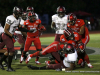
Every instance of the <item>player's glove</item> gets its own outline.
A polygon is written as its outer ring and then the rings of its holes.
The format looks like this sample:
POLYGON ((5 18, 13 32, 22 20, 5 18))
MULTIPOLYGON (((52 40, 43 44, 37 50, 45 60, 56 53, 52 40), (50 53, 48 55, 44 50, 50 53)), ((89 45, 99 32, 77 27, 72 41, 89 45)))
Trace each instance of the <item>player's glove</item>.
POLYGON ((17 41, 19 39, 18 36, 13 34, 12 37, 13 38, 17 41))

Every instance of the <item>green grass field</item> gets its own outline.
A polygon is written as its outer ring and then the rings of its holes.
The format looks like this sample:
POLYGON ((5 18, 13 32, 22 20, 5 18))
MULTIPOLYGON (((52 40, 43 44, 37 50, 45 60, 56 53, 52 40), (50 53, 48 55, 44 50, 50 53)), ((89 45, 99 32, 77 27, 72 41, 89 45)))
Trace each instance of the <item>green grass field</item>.
MULTIPOLYGON (((90 60, 92 65, 93 65, 94 68, 88 68, 86 64, 85 68, 81 68, 77 65, 76 64, 76 69, 72 71, 65 72, 63 71, 58 72, 54 70, 31 70, 27 68, 27 63, 26 65, 24 61, 21 65, 19 62, 19 58, 18 60, 13 60, 12 65, 12 67, 17 71, 15 72, 7 72, 5 69, 4 71, 0 69, 0 75, 70 75, 68 74, 72 75, 76 75, 74 74, 79 75, 100 75, 100 54, 96 55, 97 54, 93 55, 89 55, 90 60)), ((87 45, 88 47, 99 48, 100 48, 100 34, 90 34, 90 41, 87 45)), ((41 44, 43 45, 47 45, 51 44, 54 40, 54 37, 41 37, 40 40, 41 40, 41 44)), ((44 66, 45 65, 44 62, 46 60, 48 60, 48 58, 43 58, 41 56, 39 61, 43 64, 39 65, 37 65, 34 63, 35 59, 36 58, 30 59, 32 60, 28 63, 36 66, 44 66)), ((19 46, 19 45, 16 41, 15 46, 19 46)))

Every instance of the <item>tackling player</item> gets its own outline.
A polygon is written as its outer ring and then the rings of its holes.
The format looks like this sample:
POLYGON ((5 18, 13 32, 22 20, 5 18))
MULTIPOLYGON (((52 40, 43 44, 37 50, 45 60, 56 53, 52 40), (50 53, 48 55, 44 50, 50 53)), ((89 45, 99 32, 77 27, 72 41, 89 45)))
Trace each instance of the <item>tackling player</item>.
MULTIPOLYGON (((62 61, 60 60, 60 56, 54 53, 55 52, 56 52, 62 49, 63 48, 65 43, 60 43, 61 42, 55 41, 52 43, 42 51, 39 51, 35 53, 28 55, 27 60, 26 58, 26 63, 28 63, 31 58, 39 55, 39 56, 49 54, 47 53, 51 53, 51 55, 55 57, 58 62, 62 61)), ((76 43, 71 39, 75 37, 73 36, 67 35, 65 36, 69 38, 69 41, 68 39, 66 43, 72 44, 75 48, 76 44, 76 43)), ((63 42, 64 42, 64 39, 62 37, 63 42)), ((69 32, 69 30, 65 31, 68 32, 69 32)), ((71 34, 72 34, 72 33, 71 32, 71 34)), ((77 37, 78 37, 78 36, 77 35, 77 37)), ((65 38, 65 40, 66 40, 66 39, 65 38)))
MULTIPOLYGON (((46 66, 41 67, 31 66, 33 65, 28 65, 27 67, 34 70, 35 69, 41 70, 42 69, 56 69, 56 71, 62 71, 64 67, 64 71, 73 70, 75 67, 75 62, 77 59, 77 52, 75 48, 74 48, 72 44, 66 43, 68 44, 65 44, 63 48, 60 50, 58 49, 60 51, 61 55, 64 59, 60 61, 56 64, 50 64, 46 66)), ((58 48, 54 49, 56 50, 58 48)), ((55 56, 53 57, 57 58, 55 56)), ((58 47, 60 46, 59 44, 58 47)), ((57 54, 58 52, 55 53, 57 54)), ((52 44, 52 46, 53 46, 53 45, 52 44)), ((60 54, 58 54, 58 55, 59 55, 60 54)), ((58 59, 56 59, 56 60, 57 60, 58 59)))
MULTIPOLYGON (((24 23, 25 27, 29 30, 33 30, 35 31, 31 33, 27 32, 27 38, 25 44, 24 50, 22 54, 20 59, 20 63, 22 63, 23 59, 26 58, 26 53, 29 49, 33 41, 37 51, 41 51, 42 49, 41 48, 41 44, 38 34, 39 36, 39 31, 44 31, 47 29, 42 25, 41 24, 41 20, 40 19, 36 19, 36 17, 35 13, 29 12, 28 15, 28 21, 27 19, 24 23)), ((38 55, 35 61, 36 64, 40 64, 39 60, 38 62, 39 57, 38 55)))
POLYGON ((77 19, 77 17, 73 13, 68 14, 68 24, 67 25, 68 28, 72 29, 74 32, 78 32, 80 34, 80 38, 81 40, 78 43, 83 43, 84 45, 83 45, 84 46, 83 49, 81 50, 82 51, 81 53, 83 54, 83 57, 84 59, 83 60, 87 62, 87 65, 89 68, 93 68, 93 66, 90 64, 89 58, 85 51, 82 50, 85 50, 85 47, 87 43, 89 42, 90 37, 89 37, 89 33, 84 21, 83 19, 77 19), (83 52, 83 53, 82 52, 83 52))
POLYGON ((53 14, 52 19, 51 28, 55 30, 56 31, 55 34, 55 40, 53 41, 59 41, 60 43, 60 37, 63 33, 63 32, 67 27, 67 17, 69 17, 65 14, 66 12, 65 7, 60 6, 58 7, 56 12, 58 13, 54 15, 53 14))

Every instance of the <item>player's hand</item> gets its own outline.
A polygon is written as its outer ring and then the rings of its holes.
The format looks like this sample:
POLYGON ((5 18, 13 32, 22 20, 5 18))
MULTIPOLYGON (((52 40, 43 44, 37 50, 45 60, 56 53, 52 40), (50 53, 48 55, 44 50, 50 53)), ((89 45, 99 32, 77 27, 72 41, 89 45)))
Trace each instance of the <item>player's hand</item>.
POLYGON ((19 39, 18 36, 13 34, 12 37, 13 38, 17 41, 19 39))

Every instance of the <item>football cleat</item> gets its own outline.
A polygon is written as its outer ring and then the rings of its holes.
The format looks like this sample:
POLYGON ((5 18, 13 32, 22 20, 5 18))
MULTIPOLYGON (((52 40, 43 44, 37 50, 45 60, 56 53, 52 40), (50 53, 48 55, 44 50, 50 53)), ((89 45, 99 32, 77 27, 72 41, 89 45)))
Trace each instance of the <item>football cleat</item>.
POLYGON ((35 61, 36 64, 42 64, 38 61, 35 61))
POLYGON ((22 63, 24 59, 24 58, 21 54, 20 63, 22 63))
POLYGON ((16 71, 14 69, 10 67, 11 68, 7 68, 6 71, 12 72, 10 71, 16 71))
POLYGON ((31 59, 30 55, 30 53, 26 59, 26 63, 27 65, 30 59, 31 59))
POLYGON ((5 69, 2 64, 1 62, 0 64, 0 68, 3 70, 5 70, 5 69))
POLYGON ((46 66, 47 65, 50 65, 50 61, 45 61, 46 66))
POLYGON ((90 63, 86 65, 90 68, 94 68, 93 67, 90 63))

